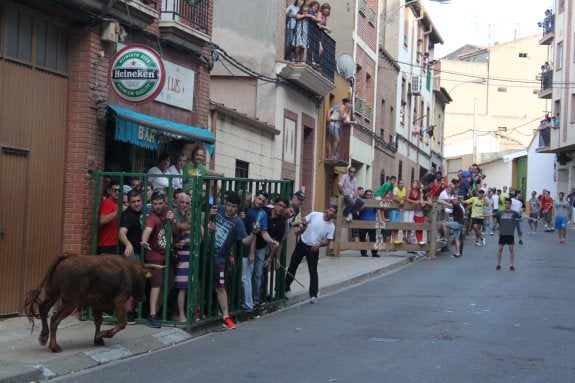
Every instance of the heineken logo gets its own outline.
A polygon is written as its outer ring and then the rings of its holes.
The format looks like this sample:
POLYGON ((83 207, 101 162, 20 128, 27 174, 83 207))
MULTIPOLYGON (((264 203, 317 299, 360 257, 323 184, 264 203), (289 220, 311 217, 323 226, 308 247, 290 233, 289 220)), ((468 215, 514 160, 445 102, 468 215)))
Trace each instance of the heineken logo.
POLYGON ((162 91, 165 79, 165 70, 161 59, 157 53, 153 50, 144 46, 135 45, 126 47, 121 50, 112 58, 109 73, 109 82, 114 93, 123 100, 132 103, 144 103, 153 99, 162 91))

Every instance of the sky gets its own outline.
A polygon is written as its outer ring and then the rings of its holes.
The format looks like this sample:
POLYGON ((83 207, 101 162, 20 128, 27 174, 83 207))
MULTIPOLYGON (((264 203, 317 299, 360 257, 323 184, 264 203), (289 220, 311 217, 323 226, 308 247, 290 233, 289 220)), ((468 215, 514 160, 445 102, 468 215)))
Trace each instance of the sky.
POLYGON ((439 44, 435 46, 434 58, 438 59, 466 44, 471 44, 483 46, 492 45, 497 42, 501 43, 514 40, 514 36, 518 38, 541 33, 542 29, 537 26, 537 22, 543 20, 545 9, 553 9, 554 0, 451 0, 450 4, 443 4, 429 0, 423 0, 424 5, 434 25, 444 41, 443 45, 439 44))

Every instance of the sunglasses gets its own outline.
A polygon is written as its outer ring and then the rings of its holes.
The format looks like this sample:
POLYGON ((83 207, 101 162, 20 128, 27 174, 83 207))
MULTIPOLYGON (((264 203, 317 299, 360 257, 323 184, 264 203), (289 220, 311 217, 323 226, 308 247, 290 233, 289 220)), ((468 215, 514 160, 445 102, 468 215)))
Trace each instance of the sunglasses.
POLYGON ((121 190, 118 188, 112 188, 111 191, 115 193, 119 192, 121 190))
POLYGON ((166 196, 166 192, 162 190, 155 190, 154 192, 153 190, 152 196, 157 196, 164 197, 166 196))

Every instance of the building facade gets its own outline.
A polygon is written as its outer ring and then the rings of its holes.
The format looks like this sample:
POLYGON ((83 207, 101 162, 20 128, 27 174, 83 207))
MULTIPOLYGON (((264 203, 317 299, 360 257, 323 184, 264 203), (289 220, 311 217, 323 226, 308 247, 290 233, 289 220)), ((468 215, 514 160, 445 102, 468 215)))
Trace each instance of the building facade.
POLYGON ((556 0, 550 15, 539 23, 542 29, 542 33, 539 37, 539 44, 544 48, 549 48, 549 54, 546 60, 549 65, 545 68, 541 68, 539 98, 545 100, 550 103, 547 119, 542 121, 538 133, 538 140, 539 145, 536 151, 542 153, 552 153, 556 154, 555 170, 557 178, 557 190, 568 193, 575 183, 575 129, 575 92, 570 85, 573 81, 575 70, 575 52, 573 47, 574 39, 575 4, 571 1, 561 0, 556 0))
POLYGON ((132 0, 4 1, 0 2, 0 91, 3 97, 0 105, 1 147, 0 198, 4 201, 0 214, 1 243, 0 250, 0 314, 6 315, 19 312, 24 292, 35 286, 54 257, 64 252, 87 254, 91 252, 95 191, 104 185, 95 183, 94 172, 101 170, 144 172, 156 162, 158 150, 166 150, 174 154, 184 149, 186 143, 214 143, 213 136, 208 132, 209 94, 209 71, 205 63, 208 51, 204 46, 211 40, 212 0, 203 0, 193 4, 179 0, 162 1, 132 0), (121 72, 163 74, 164 86, 144 101, 120 97, 108 79, 113 58, 120 50, 134 46, 143 47, 146 53, 136 53, 121 72), (165 64, 164 70, 142 67, 155 52, 165 64))
POLYGON ((534 96, 537 89, 535 78, 540 72, 540 68, 547 59, 547 50, 538 44, 539 36, 529 36, 515 40, 485 48, 466 45, 441 59, 441 83, 447 90, 453 100, 446 108, 447 117, 445 129, 446 138, 445 147, 446 158, 472 153, 474 163, 481 163, 490 159, 492 153, 500 153, 508 149, 526 149, 536 128, 549 107, 547 102, 534 96))

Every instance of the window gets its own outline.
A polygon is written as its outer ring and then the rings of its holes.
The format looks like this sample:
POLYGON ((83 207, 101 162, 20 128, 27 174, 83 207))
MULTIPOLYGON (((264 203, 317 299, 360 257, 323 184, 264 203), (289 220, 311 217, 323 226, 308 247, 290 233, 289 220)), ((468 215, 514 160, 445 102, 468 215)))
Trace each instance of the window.
POLYGON ((528 56, 528 54, 526 53, 520 53, 518 54, 519 58, 527 58, 528 56))
POLYGON ((563 42, 558 42, 556 48, 556 55, 555 70, 559 70, 562 68, 563 52, 563 42))
POLYGON ((505 127, 499 126, 497 130, 499 131, 497 132, 507 132, 507 127, 505 127))
POLYGON ((571 106, 570 110, 571 112, 570 121, 571 123, 575 123, 575 94, 572 94, 571 97, 571 106))
POLYGON ((367 11, 367 0, 360 0, 359 5, 359 10, 360 14, 364 16, 365 18, 367 11))
POLYGON ((376 19, 376 12, 374 9, 370 8, 369 11, 368 23, 372 26, 375 27, 376 19))
POLYGON ((507 92, 507 88, 505 87, 498 87, 497 90, 499 92, 503 92, 503 93, 507 92))
POLYGON ((248 178, 249 170, 249 163, 244 161, 238 160, 236 158, 235 173, 235 177, 238 178, 248 178))
POLYGON ((382 127, 380 130, 380 137, 384 137, 385 133, 385 131, 382 127))
POLYGON ((412 182, 413 183, 415 179, 415 170, 412 166, 411 168, 410 177, 410 187, 412 182))
POLYGON ((65 29, 56 25, 33 17, 19 10, 8 7, 6 10, 6 42, 4 52, 6 57, 17 61, 44 69, 64 74, 68 74, 69 70, 69 59, 68 34, 65 29))
POLYGON ((398 180, 403 179, 402 174, 403 168, 403 164, 402 160, 399 160, 398 165, 398 171, 397 178, 398 180))

